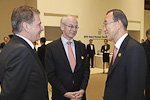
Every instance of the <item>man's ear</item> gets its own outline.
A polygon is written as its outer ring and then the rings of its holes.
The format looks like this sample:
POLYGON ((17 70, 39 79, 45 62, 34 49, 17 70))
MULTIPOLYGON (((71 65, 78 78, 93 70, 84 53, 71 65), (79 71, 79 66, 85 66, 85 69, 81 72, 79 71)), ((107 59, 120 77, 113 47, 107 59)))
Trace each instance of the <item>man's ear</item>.
POLYGON ((22 25, 22 26, 25 32, 26 30, 27 34, 28 32, 29 34, 30 26, 27 22, 23 22, 22 25))
POLYGON ((60 26, 61 30, 64 30, 64 24, 61 24, 60 26))
POLYGON ((119 30, 122 26, 122 24, 121 20, 118 20, 118 28, 119 30))

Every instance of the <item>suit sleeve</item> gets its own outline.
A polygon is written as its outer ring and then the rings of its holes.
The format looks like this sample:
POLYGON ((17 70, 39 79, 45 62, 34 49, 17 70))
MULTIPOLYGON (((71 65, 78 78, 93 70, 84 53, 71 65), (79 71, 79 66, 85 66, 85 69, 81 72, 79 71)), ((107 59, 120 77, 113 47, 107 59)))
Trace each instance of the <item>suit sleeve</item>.
POLYGON ((53 88, 54 89, 63 96, 67 91, 56 76, 55 71, 55 66, 54 61, 51 50, 51 46, 49 45, 47 45, 45 58, 46 72, 48 77, 48 81, 49 81, 53 88))
POLYGON ((95 55, 95 46, 93 44, 93 51, 95 55))
POLYGON ((90 68, 88 62, 87 55, 85 47, 85 46, 84 44, 82 48, 83 50, 83 54, 85 59, 84 60, 83 66, 82 66, 84 69, 83 74, 83 78, 82 83, 80 89, 82 89, 86 90, 88 83, 90 72, 90 68))
POLYGON ((141 46, 133 46, 135 47, 131 47, 131 49, 127 51, 129 52, 125 53, 127 54, 126 70, 127 78, 127 100, 142 100, 143 94, 144 96, 144 91, 146 76, 146 71, 147 65, 146 56, 144 50, 141 46))
POLYGON ((88 55, 89 53, 89 45, 87 45, 87 51, 86 51, 88 55))
POLYGON ((103 47, 102 45, 101 50, 101 52, 104 52, 103 47))
POLYGON ((110 50, 110 45, 108 43, 108 50, 110 50))
POLYGON ((20 100, 20 99, 22 96, 24 91, 25 91, 31 70, 31 65, 32 61, 31 58, 31 54, 28 53, 30 52, 24 49, 26 48, 19 48, 19 51, 18 49, 14 50, 15 51, 11 53, 6 60, 5 64, 6 64, 5 70, 5 74, 3 80, 2 89, 3 91, 1 95, 2 99, 3 100, 20 100))

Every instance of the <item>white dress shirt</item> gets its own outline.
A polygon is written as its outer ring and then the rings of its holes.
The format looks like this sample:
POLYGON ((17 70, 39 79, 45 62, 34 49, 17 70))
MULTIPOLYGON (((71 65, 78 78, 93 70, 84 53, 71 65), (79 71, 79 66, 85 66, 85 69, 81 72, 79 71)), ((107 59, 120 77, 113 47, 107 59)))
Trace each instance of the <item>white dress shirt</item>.
POLYGON ((65 51, 67 55, 68 60, 69 60, 68 47, 68 46, 67 42, 71 42, 71 46, 75 59, 76 59, 75 49, 75 45, 73 39, 69 40, 67 40, 67 39, 62 36, 64 35, 61 35, 61 38, 63 45, 65 49, 65 51))
POLYGON ((33 50, 34 48, 34 46, 32 42, 26 38, 20 35, 16 34, 14 35, 16 35, 24 40, 30 45, 33 50))
POLYGON ((90 44, 91 50, 93 50, 93 46, 94 45, 90 44))
POLYGON ((127 36, 129 34, 128 33, 124 34, 116 43, 115 46, 117 49, 117 54, 119 50, 122 43, 127 36))

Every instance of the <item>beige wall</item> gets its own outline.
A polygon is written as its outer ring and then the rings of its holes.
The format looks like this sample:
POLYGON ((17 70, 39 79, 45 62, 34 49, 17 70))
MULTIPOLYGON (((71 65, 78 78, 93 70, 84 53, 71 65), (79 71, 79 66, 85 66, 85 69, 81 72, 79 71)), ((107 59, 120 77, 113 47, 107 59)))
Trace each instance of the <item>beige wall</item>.
POLYGON ((35 7, 37 7, 37 0, 0 0, 0 10, 1 14, 0 17, 1 15, 0 22, 1 22, 0 27, 0 44, 3 40, 3 37, 5 36, 9 36, 7 35, 12 34, 11 21, 11 16, 13 9, 22 5, 29 5, 35 7))
POLYGON ((5 36, 9 36, 7 35, 12 33, 11 22, 11 15, 14 8, 20 6, 20 5, 24 5, 25 3, 25 1, 23 0, 0 0, 0 13, 1 11, 0 20, 1 24, 0 25, 0 42, 4 41, 3 40, 3 37, 5 36))
MULTIPOLYGON (((128 28, 129 30, 140 31, 140 38, 143 38, 144 26, 144 0, 76 0, 72 1, 68 0, 37 0, 37 7, 41 12, 41 18, 43 22, 42 22, 44 26, 59 26, 60 18, 61 17, 51 16, 44 16, 44 13, 66 14, 69 14, 78 16, 79 26, 78 34, 75 37, 76 40, 80 40, 87 45, 89 38, 84 38, 85 35, 90 36, 88 35, 94 36, 98 36, 98 29, 103 29, 103 22, 106 12, 111 9, 117 8, 122 9, 127 16, 127 17, 129 21, 129 26, 128 28)), ((102 44, 103 46, 103 40, 94 40, 93 43, 95 44, 96 50, 100 50, 101 46, 102 44)), ((113 43, 111 42, 108 43, 111 44, 111 53, 113 50, 113 43)), ((104 36, 105 36, 104 32, 102 31, 101 35, 104 36)), ((43 31, 42 36, 44 36, 44 32, 43 31)))
POLYGON ((25 0, 25 4, 31 6, 35 8, 37 8, 37 0, 25 0))
MULTIPOLYGON (((78 34, 75 37, 76 40, 80 40, 87 45, 90 38, 84 38, 84 36, 99 36, 98 32, 99 28, 103 30, 103 22, 106 12, 111 9, 117 8, 123 10, 125 14, 126 14, 129 21, 129 25, 128 30, 136 31, 140 31, 140 39, 144 37, 144 0, 73 0, 75 1, 67 0, 0 0, 0 7, 1 17, 0 22, 3 24, 0 24, 1 29, 0 32, 0 42, 2 42, 4 36, 6 36, 11 33, 11 28, 10 19, 13 8, 26 4, 31 6, 36 7, 41 11, 41 15, 42 25, 45 26, 54 26, 59 27, 61 17, 51 16, 44 16, 44 13, 60 14, 64 14, 68 15, 69 14, 78 16, 79 26, 78 34)), ((93 43, 95 44, 96 50, 100 50, 101 46, 102 44, 103 46, 103 39, 95 39, 95 37, 93 43)), ((110 42, 109 43, 111 46, 111 53, 113 49, 113 44, 114 43, 110 42)), ((104 32, 102 30, 101 35, 101 36, 105 36, 104 32)), ((45 36, 44 32, 42 32, 41 37, 45 36)), ((149 26, 146 23, 145 27, 149 26)), ((147 16, 146 20, 149 19, 147 16)))
POLYGON ((143 39, 146 39, 146 30, 149 29, 150 29, 150 11, 146 10, 144 12, 144 34, 145 38, 143 39))

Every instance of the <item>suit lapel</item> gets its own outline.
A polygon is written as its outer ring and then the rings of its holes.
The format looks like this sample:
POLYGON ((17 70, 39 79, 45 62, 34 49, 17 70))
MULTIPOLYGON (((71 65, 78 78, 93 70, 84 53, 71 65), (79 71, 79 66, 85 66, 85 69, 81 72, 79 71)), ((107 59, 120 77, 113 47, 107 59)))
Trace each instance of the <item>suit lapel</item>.
MULTIPOLYGON (((109 76, 111 73, 117 66, 124 53, 123 49, 121 47, 117 55, 115 60, 114 65, 112 65, 112 61, 111 60, 111 64, 108 74, 109 76)), ((113 61, 113 56, 112 59, 113 61)))
POLYGON ((76 59, 76 63, 75 70, 76 72, 79 67, 80 61, 80 54, 81 50, 80 52, 80 47, 77 41, 74 40, 75 45, 75 49, 76 59))
POLYGON ((66 53, 62 42, 61 39, 58 39, 57 44, 58 50, 59 50, 61 54, 60 58, 61 57, 63 61, 64 59, 64 63, 65 65, 63 66, 67 66, 65 68, 70 71, 72 72, 69 61, 67 57, 67 54, 66 53))
POLYGON ((117 66, 119 63, 121 59, 124 55, 125 51, 125 48, 130 38, 129 34, 124 40, 123 43, 122 43, 117 55, 113 66, 112 64, 113 56, 112 58, 109 70, 108 74, 108 78, 110 75, 117 66))

